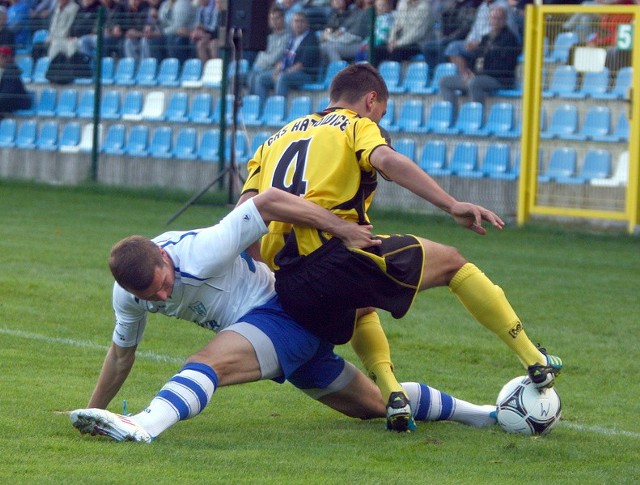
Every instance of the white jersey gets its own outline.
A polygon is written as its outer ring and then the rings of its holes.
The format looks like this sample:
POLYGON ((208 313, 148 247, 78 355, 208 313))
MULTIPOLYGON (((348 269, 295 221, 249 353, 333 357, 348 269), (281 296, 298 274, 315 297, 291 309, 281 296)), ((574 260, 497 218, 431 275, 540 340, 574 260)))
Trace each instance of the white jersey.
POLYGON ((215 226, 191 231, 169 231, 152 240, 167 252, 175 266, 175 282, 171 296, 167 301, 147 301, 139 299, 115 283, 113 291, 113 305, 116 322, 112 340, 117 346, 128 347, 136 345, 141 341, 149 312, 162 314, 193 322, 203 327, 216 331, 223 329, 238 321, 247 312, 265 303, 275 295, 273 274, 266 265, 255 261, 242 251, 269 231, 253 202, 249 200, 234 210, 215 226))

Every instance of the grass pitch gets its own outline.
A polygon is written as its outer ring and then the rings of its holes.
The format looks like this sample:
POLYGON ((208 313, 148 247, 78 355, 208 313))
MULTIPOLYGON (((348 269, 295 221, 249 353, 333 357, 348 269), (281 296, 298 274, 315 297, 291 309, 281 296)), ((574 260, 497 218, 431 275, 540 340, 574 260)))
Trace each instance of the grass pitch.
MULTIPOLYGON (((0 182, 0 210, 4 227, 0 243, 0 483, 241 483, 370 484, 385 483, 494 484, 498 483, 561 484, 628 484, 640 482, 640 386, 638 382, 640 327, 637 296, 640 285, 640 242, 637 238, 564 231, 554 227, 507 228, 483 238, 455 226, 449 219, 403 214, 373 213, 377 233, 410 232, 456 246, 504 289, 533 340, 564 359, 566 367, 556 386, 563 402, 563 422, 544 438, 508 435, 497 428, 479 430, 451 423, 420 423, 417 432, 402 435, 385 432, 383 419, 363 422, 343 416, 307 398, 291 386, 265 382, 219 389, 204 414, 171 428, 150 446, 82 436, 70 424, 65 412, 86 405, 111 337, 113 319, 110 305, 111 277, 105 262, 112 243, 131 233, 153 236, 168 229, 185 229, 212 224, 229 210, 224 204, 193 206, 168 227, 164 223, 190 195, 57 188, 0 182)), ((480 403, 493 402, 504 382, 524 372, 514 355, 494 336, 474 322, 446 288, 421 294, 409 316, 398 322, 383 314, 399 378, 424 382, 461 398, 480 403)), ((131 413, 142 409, 187 356, 205 344, 212 334, 193 325, 164 317, 151 318, 132 374, 109 409, 120 413, 125 398, 131 413)), ((338 352, 357 363, 349 346, 338 352)))

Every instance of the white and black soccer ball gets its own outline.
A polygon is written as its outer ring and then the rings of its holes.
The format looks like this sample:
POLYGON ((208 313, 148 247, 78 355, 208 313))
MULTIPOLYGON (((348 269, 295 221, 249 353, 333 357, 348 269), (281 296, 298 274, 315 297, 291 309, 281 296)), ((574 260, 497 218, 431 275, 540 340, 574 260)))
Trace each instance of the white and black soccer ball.
POLYGON ((506 384, 499 393, 497 400, 497 421, 504 430, 510 433, 533 435, 540 435, 548 433, 560 421, 561 411, 561 403, 559 395, 554 388, 537 389, 528 376, 522 376, 513 379, 506 384))

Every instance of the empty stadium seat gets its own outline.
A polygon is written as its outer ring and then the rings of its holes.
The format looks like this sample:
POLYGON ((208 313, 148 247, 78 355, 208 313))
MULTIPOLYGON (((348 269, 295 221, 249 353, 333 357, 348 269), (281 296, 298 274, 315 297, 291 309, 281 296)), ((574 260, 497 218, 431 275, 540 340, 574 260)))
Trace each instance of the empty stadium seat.
POLYGON ((265 141, 271 136, 271 132, 265 131, 260 131, 253 134, 249 151, 249 155, 252 156, 265 141))
POLYGON ((179 81, 181 86, 187 88, 196 88, 202 85, 201 79, 203 66, 202 61, 198 58, 192 58, 186 60, 183 65, 182 68, 179 81))
POLYGON ((118 119, 121 117, 120 108, 120 93, 115 90, 108 90, 110 91, 103 92, 100 109, 100 115, 102 119, 118 119))
POLYGON ((81 130, 79 122, 69 122, 63 126, 61 136, 60 134, 59 151, 65 153, 76 153, 79 151, 79 147, 81 135, 81 130))
POLYGON ((101 67, 101 81, 103 85, 110 85, 114 83, 115 67, 115 59, 111 57, 107 56, 102 58, 101 67))
POLYGON ((572 47, 579 42, 579 37, 577 33, 573 32, 563 32, 558 34, 553 43, 552 49, 549 55, 545 58, 545 62, 566 63, 569 58, 569 54, 572 47))
POLYGON ((418 166, 426 172, 432 175, 444 174, 447 160, 447 145, 442 140, 429 140, 424 145, 421 152, 421 155, 418 161, 418 166))
POLYGON ((127 91, 124 97, 122 107, 122 111, 121 115, 122 119, 131 121, 142 119, 141 114, 143 103, 143 94, 139 91, 127 91))
MULTIPOLYGON (((469 101, 461 105, 456 122, 451 126, 445 128, 446 116, 443 119, 443 121, 435 132, 445 134, 451 134, 474 135, 478 133, 482 126, 483 120, 483 107, 482 103, 469 101)), ((449 114, 449 120, 452 115, 449 114)))
POLYGON ((262 117, 263 124, 267 126, 277 127, 281 127, 285 122, 286 98, 278 95, 272 95, 267 98, 264 107, 262 117))
MULTIPOLYGON (((385 114, 379 122, 378 124, 383 128, 388 131, 392 131, 397 130, 396 118, 395 114, 396 110, 395 99, 389 98, 387 101, 387 109, 385 114)), ((322 106, 326 107, 329 103, 329 99, 326 99, 326 102, 320 103, 318 107, 322 106)), ((323 109, 318 109, 319 112, 323 109)))
POLYGON ((392 145, 395 150, 396 151, 412 160, 415 160, 416 150, 416 144, 414 139, 410 138, 400 138, 393 141, 392 145))
POLYGON ((39 58, 36 62, 33 71, 32 82, 36 84, 49 84, 46 74, 48 70, 50 62, 50 58, 46 56, 39 58))
POLYGON ((15 147, 22 149, 31 149, 35 148, 35 144, 37 133, 37 122, 34 120, 26 120, 18 125, 15 142, 15 147))
POLYGON ((576 157, 576 150, 572 148, 557 148, 552 153, 545 171, 540 175, 538 175, 538 181, 543 183, 555 181, 559 177, 568 177, 574 175, 576 171, 577 162, 576 157))
MULTIPOLYGON (((231 125, 232 123, 234 96, 233 94, 227 94, 225 100, 226 98, 225 111, 225 118, 227 125, 231 125)), ((211 114, 211 118, 214 124, 219 124, 221 119, 222 102, 222 98, 220 96, 216 101, 215 105, 211 114)))
POLYGON ((413 61, 408 64, 402 84, 402 91, 412 94, 425 94, 429 86, 429 65, 424 61, 413 61))
POLYGON ((310 96, 306 96, 297 96, 292 99, 287 118, 285 122, 289 122, 293 120, 307 115, 312 112, 312 101, 310 96))
POLYGON ((619 113, 616 124, 614 128, 612 133, 605 135, 592 135, 594 141, 617 142, 624 142, 628 141, 629 137, 629 121, 626 114, 624 110, 619 113))
POLYGON ((633 75, 633 67, 623 67, 618 72, 615 79, 614 85, 610 91, 599 93, 594 93, 590 95, 596 99, 627 99, 629 96, 629 91, 631 87, 633 75))
POLYGON ((124 154, 125 136, 126 131, 124 124, 112 124, 107 130, 104 141, 101 147, 101 151, 106 154, 113 155, 119 155, 124 154))
POLYGON ((378 67, 378 71, 387 84, 388 91, 391 93, 401 93, 403 89, 400 83, 402 70, 402 65, 400 62, 387 60, 380 63, 378 67))
POLYGON ((556 97, 568 97, 576 95, 577 79, 578 79, 577 72, 573 66, 569 65, 563 65, 556 67, 552 75, 548 89, 544 89, 542 93, 543 97, 547 98, 556 97))
POLYGON ((509 137, 514 127, 514 108, 512 104, 507 102, 502 102, 498 103, 494 103, 491 107, 488 114, 486 124, 477 133, 483 136, 509 137))
POLYGON ((156 80, 158 62, 156 58, 150 57, 141 59, 136 73, 135 79, 135 83, 140 86, 155 86, 157 83, 157 78, 156 80))
POLYGON ((173 135, 171 127, 165 126, 159 126, 153 130, 148 149, 149 156, 156 158, 172 158, 173 156, 172 147, 173 149, 172 137, 173 135))
POLYGON ((462 143, 458 143, 455 147, 450 161, 448 167, 450 173, 460 177, 473 178, 480 178, 484 175, 478 168, 478 144, 471 142, 464 142, 462 143))
POLYGON ((21 79, 24 84, 30 83, 32 79, 32 73, 34 65, 32 56, 23 56, 21 57, 17 57, 15 62, 21 72, 21 79))
POLYGON ((446 130, 451 126, 453 114, 453 109, 452 104, 448 101, 437 101, 431 105, 431 107, 425 126, 425 131, 432 133, 446 133, 446 130))
POLYGON ((218 162, 219 158, 218 151, 219 153, 220 133, 218 129, 207 129, 202 134, 198 145, 197 154, 199 159, 205 162, 218 162))
MULTIPOLYGON (((220 87, 223 75, 223 60, 220 58, 216 58, 207 60, 203 67, 203 71, 201 79, 201 86, 208 87, 220 87)), ((193 86, 196 87, 201 87, 199 86, 193 86)))
POLYGON ((56 112, 57 98, 57 93, 56 89, 52 88, 44 88, 40 93, 37 104, 35 108, 35 112, 37 116, 42 117, 55 116, 56 112))
POLYGON ((556 182, 566 184, 583 184, 588 183, 593 179, 609 178, 611 174, 611 155, 609 151, 600 149, 592 149, 587 152, 582 165, 579 171, 578 175, 566 177, 563 176, 557 177, 556 182))
MULTIPOLYGON (((322 96, 318 99, 315 110, 318 112, 322 111, 329 106, 330 102, 330 100, 328 96, 322 96)), ((387 106, 387 114, 390 110, 389 107, 389 103, 387 106)), ((389 98, 388 103, 394 100, 390 99, 389 98)))
POLYGON ((134 156, 147 156, 148 152, 148 146, 149 128, 145 125, 135 125, 130 130, 124 150, 126 154, 134 156))
POLYGON ((173 122, 186 122, 190 119, 188 117, 189 99, 187 94, 183 92, 174 92, 169 99, 167 107, 164 114, 164 119, 173 122))
POLYGON ((243 103, 240 112, 240 117, 243 123, 248 126, 257 126, 261 125, 262 121, 260 117, 260 107, 261 103, 260 96, 256 95, 248 95, 243 98, 243 103))
MULTIPOLYGON (((248 154, 248 144, 247 137, 245 133, 241 131, 237 131, 234 139, 235 141, 235 145, 233 148, 233 152, 235 155, 235 159, 234 159, 236 163, 242 163, 246 162, 248 154)), ((225 146, 225 156, 227 161, 231 160, 232 146, 232 134, 230 131, 227 135, 225 146)))
POLYGON ((605 94, 607 92, 609 85, 609 78, 610 76, 608 68, 604 67, 601 71, 595 72, 588 72, 584 73, 580 89, 576 91, 562 94, 563 97, 575 99, 583 99, 588 97, 592 97, 605 94))
POLYGON ((130 57, 124 57, 119 60, 114 73, 114 83, 117 85, 126 86, 135 85, 135 59, 130 57))
POLYGON ((627 151, 621 153, 618 159, 614 173, 611 177, 598 178, 594 178, 590 180, 591 185, 596 186, 607 187, 626 186, 628 181, 629 161, 629 152, 627 151))
POLYGON ((553 114, 547 130, 540 133, 540 137, 544 139, 563 138, 568 135, 572 135, 576 132, 578 123, 578 116, 577 107, 574 105, 565 104, 557 107, 553 114))
POLYGON ((322 91, 328 89, 331 82, 337 73, 345 67, 347 66, 347 62, 343 60, 337 61, 331 61, 324 72, 324 76, 317 82, 307 83, 302 86, 302 90, 313 91, 322 91))
POLYGON ((425 94, 434 94, 439 92, 439 82, 442 77, 451 76, 457 74, 457 68, 455 64, 451 63, 441 63, 436 65, 431 83, 425 90, 425 94))
POLYGON ((77 117, 82 118, 92 118, 94 114, 94 102, 95 100, 94 91, 88 89, 81 92, 76 113, 77 117))
POLYGON ((60 117, 76 117, 78 91, 74 88, 69 88, 67 89, 63 89, 60 93, 56 109, 56 115, 60 117))
POLYGON ((157 78, 158 85, 166 87, 174 87, 179 86, 180 82, 179 78, 180 68, 180 61, 176 58, 166 58, 161 61, 158 71, 157 78))
POLYGON ((197 131, 193 128, 187 127, 183 127, 178 130, 175 144, 173 148, 173 156, 178 159, 194 160, 198 157, 197 152, 197 131))
POLYGON ((141 114, 141 118, 145 120, 153 120, 155 121, 162 120, 164 116, 165 102, 165 91, 153 91, 146 94, 141 114))
MULTIPOLYGON (((491 178, 504 179, 510 170, 510 147, 504 143, 492 143, 488 145, 482 160, 481 170, 484 176, 491 178)), ((514 175, 512 179, 516 179, 514 175)))
POLYGON ((584 140, 597 139, 601 139, 610 135, 611 123, 611 116, 610 109, 605 106, 592 106, 587 111, 581 128, 577 133, 573 134, 564 135, 563 139, 586 141, 584 140))
POLYGON ((43 122, 40 127, 35 143, 36 149, 43 151, 56 151, 58 147, 58 121, 49 120, 43 122))
POLYGON ((404 102, 401 106, 396 125, 397 125, 397 131, 417 133, 426 133, 428 130, 424 123, 424 104, 422 100, 410 99, 404 102))
POLYGON ((0 122, 0 148, 12 148, 15 144, 16 131, 17 127, 17 123, 15 119, 9 118, 3 118, 0 122))
POLYGON ((191 105, 189 110, 188 117, 191 122, 207 124, 212 122, 212 97, 210 93, 198 93, 192 98, 191 105))
MULTIPOLYGON (((94 127, 94 123, 88 123, 82 127, 80 141, 78 145, 78 151, 84 153, 88 153, 92 152, 94 144, 94 132, 93 134, 94 127)), ((102 143, 102 126, 100 123, 98 126, 97 138, 96 143, 99 150, 102 143)))

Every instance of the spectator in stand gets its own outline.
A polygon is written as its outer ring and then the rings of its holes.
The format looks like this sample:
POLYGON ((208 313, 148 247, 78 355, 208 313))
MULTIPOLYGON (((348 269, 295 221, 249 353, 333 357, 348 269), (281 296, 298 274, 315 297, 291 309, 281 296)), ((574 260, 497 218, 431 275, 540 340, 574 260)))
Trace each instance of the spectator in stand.
POLYGON ((305 2, 304 0, 279 0, 278 4, 283 11, 285 15, 285 26, 288 31, 291 32, 291 28, 293 17, 295 13, 303 11, 305 2))
POLYGON ((32 7, 29 12, 29 20, 31 31, 34 32, 37 30, 44 30, 48 29, 51 17, 57 5, 57 0, 40 0, 33 3, 32 7))
MULTIPOLYGON (((120 42, 122 35, 122 31, 119 24, 124 14, 125 9, 124 5, 117 0, 99 0, 100 5, 105 9, 105 16, 103 30, 103 57, 111 56, 120 57, 121 53, 120 47, 120 42)), ((97 41, 97 35, 95 30, 87 34, 80 36, 77 41, 78 51, 92 58, 95 58, 97 41)))
POLYGON ((14 32, 15 38, 15 45, 11 48, 22 47, 31 44, 31 30, 29 22, 29 13, 30 7, 29 0, 11 0, 11 4, 7 10, 7 27, 14 32))
POLYGON ((58 0, 58 4, 55 10, 49 27, 48 48, 47 56, 52 60, 60 53, 69 58, 77 51, 77 42, 71 38, 71 29, 79 9, 79 5, 72 0, 58 0))
POLYGON ((444 54, 446 48, 451 42, 464 39, 470 31, 476 17, 476 12, 478 4, 478 0, 449 0, 444 6, 440 16, 439 27, 434 29, 434 35, 420 46, 431 73, 438 64, 446 62, 447 58, 444 54))
MULTIPOLYGON (((507 13, 507 27, 517 36, 518 31, 515 19, 511 10, 506 0, 483 0, 476 12, 476 17, 469 33, 464 40, 458 40, 450 42, 445 50, 445 55, 452 63, 456 64, 459 73, 468 72, 471 65, 472 67, 474 57, 473 52, 478 47, 483 36, 492 30, 489 19, 491 8, 495 6, 502 6, 507 13)), ((521 39, 516 37, 519 44, 521 39)))
POLYGON ((13 52, 11 47, 4 45, 0 47, 0 119, 4 113, 10 113, 22 109, 27 109, 31 107, 31 99, 24 86, 21 79, 21 71, 15 63, 13 57, 13 52))
POLYGON ((196 20, 196 9, 192 4, 190 0, 164 0, 160 10, 160 20, 162 27, 168 57, 177 58, 181 63, 193 56, 194 48, 190 38, 191 32, 195 26, 196 20))
MULTIPOLYGON (((586 45, 590 47, 602 47, 606 49, 607 53, 605 64, 611 69, 617 70, 622 67, 631 65, 631 50, 619 50, 616 46, 618 26, 622 24, 631 24, 635 18, 632 14, 608 13, 600 15, 597 24, 597 29, 587 39, 586 45)), ((595 5, 633 5, 636 3, 632 0, 596 0, 595 5)))
POLYGON ((124 38, 122 46, 122 51, 125 57, 133 57, 137 62, 143 58, 142 41, 145 35, 145 29, 147 21, 149 7, 147 3, 142 0, 128 0, 127 7, 127 13, 121 25, 124 32, 124 38))
POLYGON ((290 89, 300 88, 303 84, 315 81, 320 63, 320 54, 318 41, 315 32, 310 30, 307 18, 304 12, 297 12, 293 17, 291 28, 292 32, 289 38, 287 46, 280 62, 274 68, 263 73, 257 78, 255 94, 260 95, 263 104, 271 89, 275 87, 275 95, 287 96, 290 89))
MULTIPOLYGON (((393 23, 394 19, 390 0, 375 0, 374 6, 375 10, 374 39, 373 43, 376 48, 387 44, 393 23)), ((369 54, 369 41, 368 36, 361 42, 359 50, 355 57, 356 62, 368 60, 369 54)))
POLYGON ((394 12, 394 20, 387 44, 375 48, 374 63, 379 64, 382 60, 404 61, 422 53, 419 45, 424 41, 432 27, 433 22, 430 15, 430 8, 427 0, 401 0, 394 12))
POLYGON ((497 89, 510 88, 514 85, 515 71, 518 61, 518 56, 521 50, 517 37, 507 26, 507 8, 501 5, 496 5, 491 9, 490 14, 491 31, 483 37, 479 45, 471 53, 475 69, 467 68, 456 75, 443 77, 439 83, 440 91, 444 100, 451 102, 457 114, 458 92, 464 95, 470 92, 472 101, 484 104, 488 95, 497 89))
POLYGON ((218 28, 220 23, 223 19, 219 14, 222 9, 222 2, 219 0, 199 0, 199 7, 196 14, 196 27, 191 35, 191 40, 195 47, 196 55, 204 64, 207 60, 219 57, 219 51, 218 28))
POLYGON ((141 57, 146 58, 154 57, 159 63, 165 56, 164 43, 162 33, 159 24, 159 12, 160 0, 148 0, 147 18, 146 19, 142 37, 140 43, 141 57))
POLYGON ((15 45, 15 36, 14 32, 9 29, 7 25, 7 11, 4 6, 0 6, 0 46, 4 46, 11 47, 15 45))
POLYGON ((81 0, 80 4, 80 8, 76 15, 75 19, 71 28, 71 36, 75 38, 79 39, 86 35, 90 35, 95 32, 95 28, 97 23, 98 10, 100 6, 100 0, 81 0))
POLYGON ((285 27, 285 21, 284 12, 278 6, 274 5, 269 12, 269 22, 270 32, 267 38, 267 45, 265 50, 258 53, 253 63, 250 71, 248 75, 247 84, 249 91, 253 93, 257 92, 257 81, 262 74, 273 69, 281 61, 289 39, 289 34, 285 27))
POLYGON ((358 52, 363 41, 369 34, 369 10, 373 4, 373 0, 359 0, 348 10, 346 0, 333 0, 332 4, 336 10, 337 16, 332 18, 338 22, 333 22, 331 17, 320 39, 320 47, 323 57, 328 61, 353 60, 358 52))

